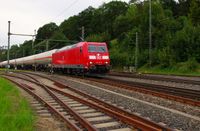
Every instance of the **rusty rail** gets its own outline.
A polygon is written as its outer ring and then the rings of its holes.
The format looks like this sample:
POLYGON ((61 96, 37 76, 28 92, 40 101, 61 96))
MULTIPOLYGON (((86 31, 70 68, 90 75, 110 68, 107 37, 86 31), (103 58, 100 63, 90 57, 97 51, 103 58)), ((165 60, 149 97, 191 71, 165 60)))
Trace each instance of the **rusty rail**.
POLYGON ((92 131, 96 131, 97 129, 86 120, 81 116, 74 111, 73 110, 72 108, 71 108, 67 105, 55 95, 54 94, 50 89, 49 91, 50 87, 43 84, 38 80, 35 78, 29 75, 25 75, 31 78, 40 83, 41 87, 43 87, 43 89, 44 89, 58 102, 67 110, 82 124, 80 125, 83 125, 87 130, 92 131))
POLYGON ((30 74, 41 76, 39 77, 45 78, 52 81, 57 85, 55 86, 59 86, 62 88, 66 88, 79 94, 90 99, 98 104, 93 103, 89 103, 88 101, 78 98, 70 94, 66 93, 59 89, 51 88, 51 90, 54 90, 62 94, 77 100, 83 103, 91 106, 95 108, 103 110, 108 113, 112 116, 133 126, 135 126, 140 129, 143 130, 154 130, 159 131, 164 130, 168 131, 173 130, 169 128, 156 123, 139 116, 136 115, 126 111, 126 110, 121 109, 115 106, 104 102, 96 98, 82 92, 78 90, 71 87, 67 86, 60 82, 51 78, 37 74, 32 73, 30 74))
MULTIPOLYGON (((159 76, 148 76, 148 74, 135 74, 131 73, 119 72, 111 72, 107 75, 114 76, 119 76, 133 78, 145 79, 152 80, 167 81, 181 83, 191 84, 200 85, 200 81, 196 80, 192 80, 180 78, 171 78, 159 76)), ((188 76, 186 77, 190 77, 192 76, 188 76)), ((152 74, 155 75, 157 74, 152 74)), ((168 76, 170 75, 165 75, 168 76)), ((173 76, 175 76, 174 74, 173 76)))
MULTIPOLYGON (((8 75, 6 76, 13 77, 25 80, 33 83, 41 87, 46 91, 60 104, 64 107, 64 109, 68 110, 76 119, 77 120, 80 122, 83 127, 90 131, 96 131, 97 129, 86 120, 81 116, 74 111, 73 110, 73 109, 68 106, 61 100, 55 95, 54 94, 50 89, 49 91, 49 87, 43 84, 39 81, 33 77, 28 75, 25 75, 33 79, 34 80, 36 81, 33 81, 23 78, 16 76, 8 75)), ((26 84, 26 88, 29 88, 25 90, 28 91, 30 90, 27 90, 32 88, 31 87, 27 85, 26 84)), ((19 83, 17 84, 17 82, 12 81, 12 82, 18 85, 19 85, 19 83)), ((40 98, 42 99, 41 96, 40 98)))
POLYGON ((20 87, 24 90, 26 91, 36 99, 42 103, 47 106, 50 111, 55 114, 61 118, 62 118, 62 119, 66 124, 67 122, 67 124, 72 130, 77 131, 81 131, 79 128, 63 115, 59 112, 47 102, 42 98, 38 95, 32 91, 30 90, 32 89, 27 88, 27 85, 21 84, 9 78, 3 76, 4 78, 10 81, 20 87))
POLYGON ((167 99, 176 101, 181 103, 188 104, 194 106, 200 106, 200 101, 195 100, 187 98, 182 97, 180 96, 172 95, 156 91, 153 91, 149 89, 145 89, 134 86, 129 85, 124 83, 120 83, 115 80, 115 81, 108 80, 102 79, 104 80, 100 79, 94 79, 90 78, 88 79, 93 81, 102 83, 114 86, 122 88, 133 91, 135 91, 143 93, 148 94, 159 97, 167 99))

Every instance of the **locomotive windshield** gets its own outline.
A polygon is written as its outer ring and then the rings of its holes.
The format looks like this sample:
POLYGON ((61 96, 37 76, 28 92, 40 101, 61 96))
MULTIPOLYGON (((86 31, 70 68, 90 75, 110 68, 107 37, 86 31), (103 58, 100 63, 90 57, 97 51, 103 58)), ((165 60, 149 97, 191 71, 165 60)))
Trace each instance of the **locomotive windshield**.
POLYGON ((96 46, 90 45, 89 44, 88 51, 89 52, 96 52, 96 46))
POLYGON ((104 46, 98 46, 97 49, 98 47, 98 52, 106 52, 106 47, 104 46))
POLYGON ((101 46, 89 45, 88 50, 88 52, 107 52, 106 47, 107 46, 101 46))

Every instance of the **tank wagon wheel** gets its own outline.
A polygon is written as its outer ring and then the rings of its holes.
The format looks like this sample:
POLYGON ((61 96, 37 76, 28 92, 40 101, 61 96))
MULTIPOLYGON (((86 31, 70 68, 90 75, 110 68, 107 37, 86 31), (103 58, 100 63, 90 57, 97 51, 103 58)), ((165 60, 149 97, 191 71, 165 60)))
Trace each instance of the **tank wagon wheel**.
POLYGON ((54 72, 53 67, 50 67, 49 70, 50 74, 54 74, 54 72))

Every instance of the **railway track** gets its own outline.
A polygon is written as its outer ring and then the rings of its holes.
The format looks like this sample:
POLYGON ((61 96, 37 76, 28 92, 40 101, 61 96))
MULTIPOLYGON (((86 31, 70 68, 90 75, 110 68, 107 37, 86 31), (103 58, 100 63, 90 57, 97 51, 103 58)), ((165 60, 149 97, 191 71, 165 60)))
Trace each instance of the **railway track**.
POLYGON ((198 91, 194 91, 194 90, 178 88, 165 86, 151 84, 145 83, 141 83, 137 82, 127 81, 116 79, 111 78, 107 77, 106 78, 102 77, 100 79, 98 78, 87 78, 88 80, 97 82, 110 85, 117 87, 119 87, 125 89, 139 92, 156 96, 161 97, 167 99, 174 100, 183 103, 195 106, 200 106, 200 92, 198 91))
MULTIPOLYGON (((178 88, 174 87, 165 86, 152 84, 145 83, 135 82, 126 81, 113 79, 108 77, 104 78, 104 76, 94 75, 95 76, 90 76, 83 79, 89 79, 88 80, 106 84, 126 89, 143 93, 148 94, 159 97, 167 99, 176 101, 182 103, 194 106, 200 106, 200 92, 195 90, 178 88), (99 79, 96 79, 97 78, 99 79)), ((72 76, 82 79, 84 77, 72 76)))
POLYGON ((44 105, 52 112, 64 120, 70 128, 74 130, 167 130, 172 130, 168 128, 131 113, 112 105, 98 99, 90 96, 70 87, 67 87, 63 84, 56 81, 51 78, 46 77, 39 75, 28 74, 26 73, 21 74, 28 78, 18 76, 17 77, 15 73, 11 75, 4 74, 4 78, 5 77, 16 84, 21 87, 25 90, 44 105), (35 84, 37 88, 32 87, 28 83, 35 84), (24 84, 24 81, 29 82, 24 84), (53 85, 49 85, 50 82, 53 85))
POLYGON ((163 81, 167 81, 171 82, 182 83, 196 85, 200 85, 200 81, 196 80, 187 79, 179 78, 173 78, 175 77, 171 78, 159 76, 155 76, 151 75, 151 76, 143 74, 140 75, 136 74, 127 73, 117 72, 112 72, 108 74, 111 76, 116 76, 127 77, 131 78, 144 79, 150 80, 163 81))
POLYGON ((74 130, 79 131, 82 129, 94 130, 96 129, 92 126, 90 124, 89 126, 87 121, 80 122, 78 119, 80 119, 72 109, 68 106, 67 105, 64 101, 69 102, 71 102, 69 98, 67 98, 63 99, 63 96, 52 91, 45 86, 39 82, 39 83, 22 78, 14 76, 6 75, 6 78, 16 84, 20 87, 26 91, 36 99, 37 101, 34 102, 34 104, 39 104, 39 108, 41 109, 43 109, 38 112, 42 112, 43 110, 44 108, 49 110, 47 111, 57 116, 63 120, 67 125, 70 129, 74 130), (26 81, 31 82, 37 85, 37 88, 41 87, 39 91, 39 92, 35 90, 39 90, 28 85, 17 81, 10 78, 25 80, 23 81, 26 81), (44 95, 38 95, 42 93, 44 95), (40 106, 43 105, 43 107, 40 106), (88 126, 85 126, 86 125, 88 126))

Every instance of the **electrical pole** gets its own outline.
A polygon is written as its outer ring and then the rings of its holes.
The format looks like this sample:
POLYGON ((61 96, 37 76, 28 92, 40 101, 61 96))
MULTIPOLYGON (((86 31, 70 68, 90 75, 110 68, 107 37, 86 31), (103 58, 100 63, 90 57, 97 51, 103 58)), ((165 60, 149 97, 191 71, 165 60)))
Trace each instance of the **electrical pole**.
POLYGON ((136 39, 135 43, 136 41, 135 54, 135 71, 137 71, 138 63, 138 50, 139 52, 138 45, 138 32, 136 32, 136 39))
POLYGON ((152 62, 152 29, 151 31, 152 27, 152 17, 151 19, 152 15, 151 2, 151 0, 149 0, 149 65, 151 68, 152 62))
MULTIPOLYGON (((10 31, 10 27, 11 21, 8 21, 8 41, 7 54, 7 72, 9 70, 10 66, 10 61, 9 63, 10 57, 10 37, 11 35, 22 36, 32 36, 33 37, 37 34, 32 35, 28 34, 19 34, 11 33, 10 31)), ((23 50, 23 57, 24 55, 24 48, 23 50)), ((32 44, 32 49, 33 47, 33 42, 32 44)))
POLYGON ((10 29, 10 25, 11 21, 8 21, 8 43, 7 56, 7 72, 9 69, 9 57, 10 49, 9 51, 10 47, 10 34, 11 36, 10 29))
POLYGON ((83 25, 81 29, 82 31, 82 35, 81 40, 84 41, 85 29, 83 25))

